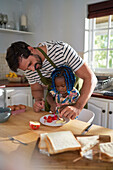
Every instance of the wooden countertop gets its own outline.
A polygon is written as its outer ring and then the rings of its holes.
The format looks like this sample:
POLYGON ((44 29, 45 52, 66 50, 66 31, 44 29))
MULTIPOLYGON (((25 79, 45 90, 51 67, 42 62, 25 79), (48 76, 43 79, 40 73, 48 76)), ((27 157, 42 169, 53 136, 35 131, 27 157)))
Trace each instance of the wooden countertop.
MULTIPOLYGON (((32 158, 36 146, 37 140, 39 136, 40 133, 50 132, 55 131, 70 130, 75 134, 81 134, 81 133, 85 127, 90 124, 77 120, 72 120, 68 123, 60 127, 53 127, 45 126, 41 124, 40 128, 38 130, 34 130, 30 129, 29 125, 29 121, 31 120, 35 121, 39 121, 42 116, 49 113, 43 112, 35 113, 32 108, 28 107, 27 108, 26 112, 15 115, 11 115, 11 116, 8 121, 4 123, 0 123, 0 151, 7 153, 10 157, 14 157, 14 153, 21 156, 22 160, 21 161, 26 158, 28 162, 32 160, 31 158, 32 158), (13 142, 8 139, 8 136, 12 136, 22 141, 23 142, 25 142, 29 145, 24 145, 20 144, 17 142, 13 142)), ((36 160, 34 160, 35 168, 37 169, 44 170, 51 170, 55 169, 56 170, 77 169, 77 168, 82 169, 93 169, 93 168, 105 170, 103 168, 112 169, 113 165, 113 163, 108 163, 104 162, 87 160, 83 158, 76 163, 70 162, 68 160, 68 165, 67 162, 67 157, 63 157, 63 159, 60 155, 59 160, 61 161, 62 159, 62 164, 60 165, 58 159, 57 162, 54 160, 54 156, 51 156, 51 163, 49 162, 48 162, 47 166, 43 164, 43 160, 41 157, 41 153, 40 156, 38 151, 36 151, 36 157, 35 155, 36 160), (40 159, 38 162, 38 155, 40 159), (52 163, 52 167, 51 164, 52 163)), ((110 135, 111 139, 112 142, 113 140, 113 130, 99 126, 95 125, 93 125, 87 134, 90 135, 110 135)), ((31 169, 34 170, 36 170, 35 169, 31 169)))
POLYGON ((0 87, 28 87, 31 86, 27 83, 29 82, 19 83, 12 83, 7 80, 0 80, 0 87))
POLYGON ((97 93, 93 93, 91 96, 91 97, 95 97, 100 98, 113 100, 113 96, 105 96, 101 94, 97 93))

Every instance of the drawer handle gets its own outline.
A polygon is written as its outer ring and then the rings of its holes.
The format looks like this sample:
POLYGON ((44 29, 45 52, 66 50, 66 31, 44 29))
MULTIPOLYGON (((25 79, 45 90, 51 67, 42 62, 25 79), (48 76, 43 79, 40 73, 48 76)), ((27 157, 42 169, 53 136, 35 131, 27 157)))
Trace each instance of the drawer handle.
POLYGON ((105 110, 102 110, 102 113, 105 113, 105 110))
POLYGON ((112 114, 112 111, 109 111, 109 114, 112 114))

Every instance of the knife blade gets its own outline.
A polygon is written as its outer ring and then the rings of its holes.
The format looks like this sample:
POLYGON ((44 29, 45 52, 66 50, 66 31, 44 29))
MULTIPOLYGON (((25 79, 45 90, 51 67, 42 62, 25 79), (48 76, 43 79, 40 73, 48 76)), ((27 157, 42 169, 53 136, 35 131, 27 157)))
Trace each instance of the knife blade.
POLYGON ((89 131, 93 124, 92 123, 86 127, 81 134, 83 135, 89 131))

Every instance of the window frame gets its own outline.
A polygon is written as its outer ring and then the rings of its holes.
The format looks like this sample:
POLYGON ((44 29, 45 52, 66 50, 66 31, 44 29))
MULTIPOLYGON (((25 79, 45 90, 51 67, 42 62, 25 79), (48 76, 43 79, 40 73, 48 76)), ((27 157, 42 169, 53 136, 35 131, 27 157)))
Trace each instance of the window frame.
POLYGON ((110 50, 113 50, 113 48, 109 48, 110 42, 110 33, 111 29, 113 32, 113 27, 111 27, 111 18, 113 15, 109 15, 108 23, 108 27, 104 28, 98 28, 100 29, 95 28, 95 26, 96 18, 90 18, 92 19, 85 18, 85 34, 86 36, 86 32, 88 33, 88 37, 85 36, 84 46, 84 58, 85 60, 88 64, 92 70, 96 72, 109 73, 113 72, 113 69, 111 68, 109 68, 109 54, 110 50), (97 49, 94 48, 95 40, 95 32, 97 31, 101 31, 104 30, 106 31, 107 30, 108 39, 107 40, 107 48, 101 49, 97 48, 97 49), (93 64, 94 62, 94 52, 97 51, 101 51, 99 50, 103 51, 105 50, 107 51, 106 64, 106 68, 94 68, 93 64), (85 43, 89 44, 88 45, 88 50, 85 49, 85 43), (85 54, 89 55, 88 56, 87 59, 85 58, 85 54), (89 23, 88 26, 88 28, 86 28, 87 22, 89 23))

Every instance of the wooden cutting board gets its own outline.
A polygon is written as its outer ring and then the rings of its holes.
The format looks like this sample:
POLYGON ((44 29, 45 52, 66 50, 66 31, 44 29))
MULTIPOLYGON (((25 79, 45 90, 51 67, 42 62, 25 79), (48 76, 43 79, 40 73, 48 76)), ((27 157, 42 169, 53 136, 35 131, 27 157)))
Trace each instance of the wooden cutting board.
MULTIPOLYGON (((49 156, 48 156, 44 154, 40 153, 38 147, 39 139, 39 137, 34 151, 32 156, 33 166, 35 166, 35 168, 39 168, 41 170, 64 170, 68 169, 70 170, 78 168, 81 169, 93 169, 95 168, 97 170, 97 169, 101 170, 100 169, 104 170, 105 168, 109 169, 113 169, 113 163, 103 162, 102 161, 97 158, 99 158, 99 154, 95 154, 94 158, 95 159, 91 160, 84 158, 82 158, 75 162, 72 161, 79 158, 80 158, 80 152, 78 151, 71 151, 57 154, 49 156), (35 161, 37 162, 35 165, 35 161)), ((100 135, 99 138, 100 143, 109 142, 111 141, 110 136, 106 135, 100 135)), ((97 152, 98 149, 98 143, 94 148, 97 152)), ((80 135, 74 135, 77 136, 82 136, 80 135)), ((88 136, 90 135, 86 135, 84 136, 88 136)))

